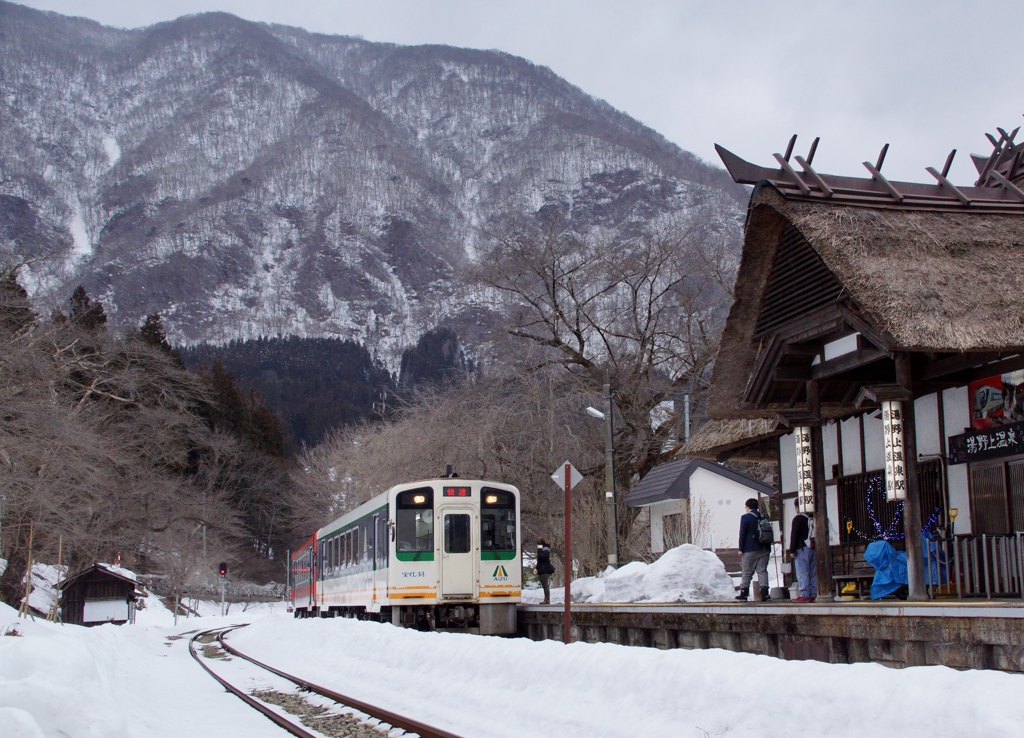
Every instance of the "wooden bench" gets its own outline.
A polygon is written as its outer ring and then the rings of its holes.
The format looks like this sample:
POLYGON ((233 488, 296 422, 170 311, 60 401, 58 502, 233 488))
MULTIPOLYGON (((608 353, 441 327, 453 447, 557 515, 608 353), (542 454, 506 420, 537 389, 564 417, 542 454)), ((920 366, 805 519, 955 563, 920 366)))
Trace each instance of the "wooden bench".
POLYGON ((874 574, 857 573, 855 574, 833 574, 832 578, 835 596, 839 598, 853 595, 860 599, 866 599, 870 597, 870 587, 874 578, 874 574), (843 592, 844 588, 851 583, 854 588, 853 592, 843 592))
POLYGON ((832 578, 834 595, 838 598, 842 597, 855 596, 860 599, 868 599, 870 595, 870 586, 875 574, 874 568, 864 560, 863 554, 867 546, 867 542, 858 542, 835 545, 830 547, 830 551, 832 559, 832 578), (853 591, 844 593, 843 589, 852 583, 853 591))

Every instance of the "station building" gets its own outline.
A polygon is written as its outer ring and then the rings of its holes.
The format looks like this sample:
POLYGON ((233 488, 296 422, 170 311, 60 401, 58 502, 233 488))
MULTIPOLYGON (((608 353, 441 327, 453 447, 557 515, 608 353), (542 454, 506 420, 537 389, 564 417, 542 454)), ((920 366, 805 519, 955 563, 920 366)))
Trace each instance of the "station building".
POLYGON ((1024 168, 1012 134, 993 140, 992 154, 974 157, 980 177, 973 187, 956 187, 946 177, 950 160, 941 172, 928 168, 935 183, 891 182, 881 172, 885 149, 866 178, 829 176, 813 170, 814 143, 807 157, 775 154, 779 168, 758 167, 719 147, 719 153, 735 181, 753 185, 734 297, 712 377, 708 413, 712 420, 696 432, 682 452, 689 457, 766 461, 778 463, 783 531, 794 513, 798 484, 797 436, 806 432, 811 439, 815 517, 819 559, 819 592, 832 592, 833 579, 847 571, 868 541, 884 538, 907 551, 912 599, 934 596, 936 587, 924 574, 929 544, 906 546, 923 532, 946 544, 949 557, 970 581, 944 582, 946 594, 1021 594, 1024 565, 1021 535, 1024 525, 1024 290, 1024 168), (887 500, 882 405, 902 408, 904 500, 887 500))

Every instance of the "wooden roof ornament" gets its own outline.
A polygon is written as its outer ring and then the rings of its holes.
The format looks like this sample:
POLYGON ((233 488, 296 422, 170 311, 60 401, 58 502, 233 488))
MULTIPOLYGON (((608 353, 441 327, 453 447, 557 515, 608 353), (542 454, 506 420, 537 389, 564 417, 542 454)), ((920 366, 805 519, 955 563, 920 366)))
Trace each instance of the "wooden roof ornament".
POLYGON ((716 149, 729 173, 737 183, 753 185, 769 183, 788 199, 827 200, 853 206, 926 210, 969 209, 987 212, 1024 212, 1024 191, 1015 180, 1024 179, 1024 171, 1021 166, 1024 143, 1013 143, 1019 128, 1008 134, 998 127, 999 138, 986 133, 994 149, 989 156, 972 155, 972 160, 979 172, 979 178, 972 187, 955 186, 947 177, 956 153, 955 149, 950 152, 941 171, 931 167, 924 169, 936 180, 936 184, 889 181, 881 172, 889 144, 884 145, 874 165, 862 163, 872 177, 864 178, 822 174, 811 167, 820 138, 815 138, 806 158, 792 155, 798 136, 791 137, 785 155, 777 153, 773 155, 780 168, 761 167, 746 161, 716 143, 716 149), (794 158, 802 171, 798 173, 789 162, 794 158))
MULTIPOLYGON (((878 389, 899 383, 896 356, 906 362, 902 381, 912 383, 914 397, 1024 367, 1024 171, 1024 143, 1016 143, 1017 132, 999 129, 990 155, 972 157, 980 176, 973 186, 958 186, 947 179, 956 151, 951 152, 941 169, 927 168, 934 183, 891 182, 882 173, 887 145, 873 164, 865 162, 868 179, 824 174, 813 167, 817 138, 805 157, 793 156, 795 136, 775 159, 779 168, 759 167, 717 147, 728 170, 738 183, 755 185, 748 208, 743 249, 730 311, 711 380, 708 415, 720 421, 752 418, 794 420, 812 416, 821 420, 851 415, 877 400, 878 389), (825 345, 855 335, 856 345, 830 354, 825 345)), ((725 447, 741 447, 740 428, 723 425, 717 429, 722 436, 696 452, 706 458, 725 447)), ((752 431, 751 442, 785 431, 777 424, 752 431)))

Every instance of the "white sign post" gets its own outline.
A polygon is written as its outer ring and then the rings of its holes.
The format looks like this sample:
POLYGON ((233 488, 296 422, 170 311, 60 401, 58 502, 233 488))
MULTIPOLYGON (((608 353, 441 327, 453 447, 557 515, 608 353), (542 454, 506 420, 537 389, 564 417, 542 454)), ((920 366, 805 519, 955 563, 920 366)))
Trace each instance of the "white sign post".
POLYGON ((885 459, 886 498, 889 501, 906 499, 906 483, 904 457, 903 428, 903 419, 901 401, 883 401, 881 405, 885 459))
POLYGON ((568 460, 551 475, 554 482, 564 489, 565 508, 564 515, 564 588, 563 623, 563 643, 569 643, 571 636, 571 612, 570 608, 571 596, 571 490, 582 480, 582 476, 568 460))
POLYGON ((794 429, 796 456, 797 490, 796 506, 799 512, 811 514, 815 511, 813 489, 813 463, 811 439, 811 431, 809 427, 801 426, 794 429))

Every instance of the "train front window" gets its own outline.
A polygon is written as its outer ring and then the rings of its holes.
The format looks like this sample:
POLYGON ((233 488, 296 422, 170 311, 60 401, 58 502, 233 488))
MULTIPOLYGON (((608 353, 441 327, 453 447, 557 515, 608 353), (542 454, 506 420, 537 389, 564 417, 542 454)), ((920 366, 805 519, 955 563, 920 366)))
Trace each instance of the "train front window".
POLYGON ((469 514, 454 514, 450 513, 444 515, 444 547, 445 553, 468 553, 471 548, 471 539, 470 518, 469 514))
POLYGON ((514 552, 516 548, 516 500, 514 494, 508 491, 484 487, 481 491, 481 551, 486 552, 514 552))
POLYGON ((433 490, 428 487, 405 491, 398 494, 396 500, 396 546, 398 552, 421 552, 434 551, 433 490))

